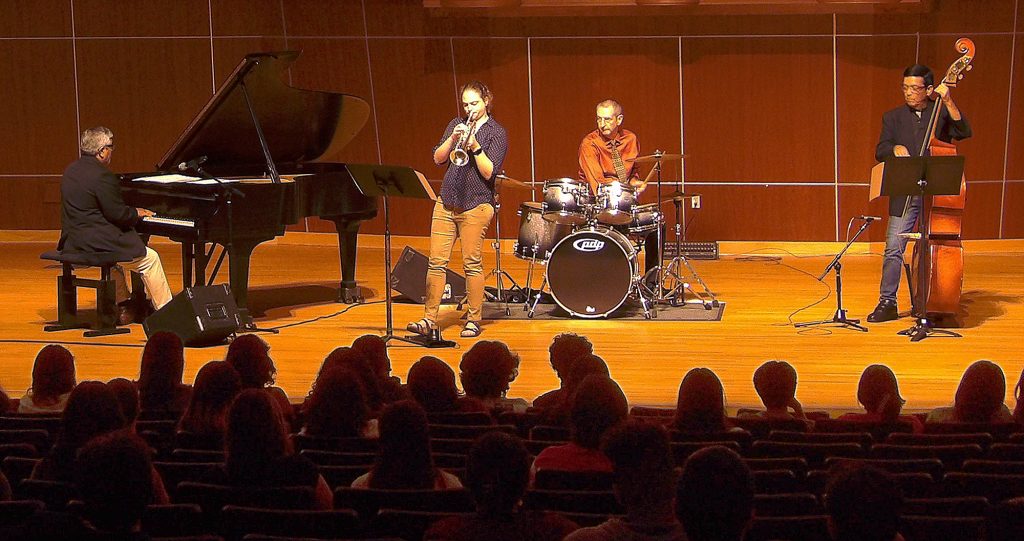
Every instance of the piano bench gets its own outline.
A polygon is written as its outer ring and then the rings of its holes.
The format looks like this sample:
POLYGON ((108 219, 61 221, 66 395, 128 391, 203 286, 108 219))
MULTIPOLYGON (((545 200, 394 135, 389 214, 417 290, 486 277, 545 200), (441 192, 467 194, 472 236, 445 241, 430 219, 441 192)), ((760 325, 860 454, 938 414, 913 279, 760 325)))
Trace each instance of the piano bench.
POLYGON ((58 303, 58 319, 56 324, 44 326, 44 331, 48 332, 72 329, 89 328, 83 335, 89 337, 129 333, 130 329, 117 326, 118 318, 115 290, 115 282, 111 276, 111 268, 121 262, 128 262, 130 258, 110 252, 72 252, 52 250, 39 255, 41 259, 60 262, 62 267, 62 273, 57 279, 58 303), (79 314, 77 290, 80 286, 96 290, 96 313, 91 317, 79 314), (101 276, 98 280, 78 277, 74 273, 76 267, 99 267, 101 276))

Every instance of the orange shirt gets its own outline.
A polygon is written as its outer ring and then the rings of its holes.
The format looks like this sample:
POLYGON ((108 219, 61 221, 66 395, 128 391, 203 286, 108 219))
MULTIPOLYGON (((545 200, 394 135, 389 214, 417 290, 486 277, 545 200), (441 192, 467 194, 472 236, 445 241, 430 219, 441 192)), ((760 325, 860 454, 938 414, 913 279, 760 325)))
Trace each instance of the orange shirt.
MULTIPOLYGON (((579 179, 587 181, 592 187, 613 182, 618 180, 613 162, 610 141, 606 140, 597 129, 584 136, 579 148, 579 179)), ((618 150, 625 168, 627 181, 640 178, 633 161, 639 154, 639 147, 637 139, 634 133, 620 128, 617 139, 619 143, 618 150)))

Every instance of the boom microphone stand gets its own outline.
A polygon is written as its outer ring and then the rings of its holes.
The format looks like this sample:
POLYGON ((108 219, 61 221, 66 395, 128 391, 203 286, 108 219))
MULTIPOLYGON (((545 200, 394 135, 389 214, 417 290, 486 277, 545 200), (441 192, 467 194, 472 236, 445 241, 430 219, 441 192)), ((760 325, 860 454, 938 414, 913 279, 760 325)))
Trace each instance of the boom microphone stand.
POLYGON ((831 269, 835 271, 837 308, 832 319, 797 323, 793 326, 798 328, 828 324, 837 324, 864 332, 868 332, 867 328, 860 324, 860 319, 851 319, 847 317, 847 310, 843 308, 842 295, 841 258, 865 230, 878 218, 870 216, 859 216, 864 221, 856 234, 848 241, 844 247, 834 258, 817 279, 818 281, 822 281, 831 269))

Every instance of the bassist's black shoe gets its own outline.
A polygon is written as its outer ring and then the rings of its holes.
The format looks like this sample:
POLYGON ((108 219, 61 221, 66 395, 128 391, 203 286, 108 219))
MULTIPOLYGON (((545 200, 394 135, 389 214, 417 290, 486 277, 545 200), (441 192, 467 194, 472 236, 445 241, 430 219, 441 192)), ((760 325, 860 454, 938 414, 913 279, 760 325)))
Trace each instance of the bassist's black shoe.
POLYGON ((899 315, 896 301, 886 300, 881 300, 872 313, 867 316, 867 321, 873 323, 889 321, 898 319, 899 315))

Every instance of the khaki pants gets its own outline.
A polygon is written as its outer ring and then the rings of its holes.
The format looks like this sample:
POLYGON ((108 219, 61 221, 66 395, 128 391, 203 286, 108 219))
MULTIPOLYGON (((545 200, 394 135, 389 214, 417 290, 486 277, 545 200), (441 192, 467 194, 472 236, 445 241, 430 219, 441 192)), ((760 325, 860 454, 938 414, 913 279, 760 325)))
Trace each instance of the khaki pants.
POLYGON ((145 288, 149 295, 155 308, 159 309, 168 303, 172 297, 166 276, 158 253, 147 246, 145 255, 129 262, 124 262, 113 268, 112 277, 115 281, 116 297, 117 302, 121 302, 129 298, 131 294, 130 287, 130 280, 126 279, 125 271, 137 272, 141 275, 145 288))
POLYGON ((451 257, 455 238, 460 238, 463 258, 463 268, 467 281, 468 321, 480 323, 484 291, 484 277, 481 253, 488 226, 494 215, 494 206, 485 203, 463 212, 456 212, 445 207, 442 201, 438 198, 434 208, 431 225, 430 252, 426 282, 425 319, 432 324, 436 323, 440 304, 446 281, 445 272, 451 257))

